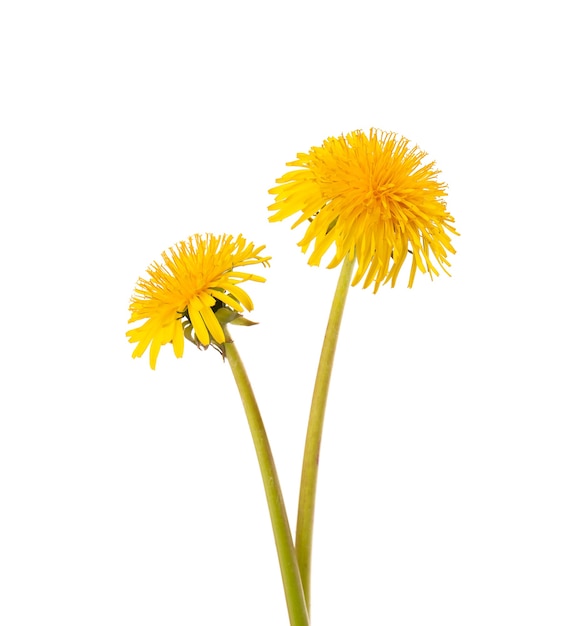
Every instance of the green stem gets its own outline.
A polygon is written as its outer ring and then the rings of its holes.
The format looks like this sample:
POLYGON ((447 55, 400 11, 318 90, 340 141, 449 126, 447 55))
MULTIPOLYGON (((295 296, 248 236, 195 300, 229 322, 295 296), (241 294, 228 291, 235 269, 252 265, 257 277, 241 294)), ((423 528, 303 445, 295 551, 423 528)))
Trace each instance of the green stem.
POLYGON ((310 614, 310 589, 313 528, 318 470, 320 449, 327 397, 338 336, 354 263, 347 256, 343 264, 336 289, 326 330, 316 378, 308 424, 303 461, 299 496, 296 538, 296 551, 308 612, 310 614))
POLYGON ((224 328, 226 339, 225 352, 238 388, 248 421, 256 452, 265 490, 279 561, 290 622, 290 626, 309 626, 309 618, 290 528, 274 462, 265 428, 247 374, 239 354, 225 326, 224 328))

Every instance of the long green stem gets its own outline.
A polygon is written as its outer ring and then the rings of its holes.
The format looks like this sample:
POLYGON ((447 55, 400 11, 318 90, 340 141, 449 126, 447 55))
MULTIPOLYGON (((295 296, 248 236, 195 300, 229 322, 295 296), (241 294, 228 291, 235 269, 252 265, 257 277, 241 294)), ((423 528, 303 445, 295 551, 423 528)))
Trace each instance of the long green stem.
POLYGON ((224 329, 226 337, 225 352, 238 388, 248 421, 256 452, 264 486, 274 535, 291 626, 309 626, 309 619, 294 546, 285 507, 271 450, 260 412, 241 358, 225 327, 224 329))
POLYGON ((336 289, 326 330, 316 378, 308 424, 302 469, 299 497, 296 536, 296 551, 308 612, 310 612, 310 588, 313 527, 320 449, 327 397, 338 336, 354 263, 347 258, 343 264, 336 289))

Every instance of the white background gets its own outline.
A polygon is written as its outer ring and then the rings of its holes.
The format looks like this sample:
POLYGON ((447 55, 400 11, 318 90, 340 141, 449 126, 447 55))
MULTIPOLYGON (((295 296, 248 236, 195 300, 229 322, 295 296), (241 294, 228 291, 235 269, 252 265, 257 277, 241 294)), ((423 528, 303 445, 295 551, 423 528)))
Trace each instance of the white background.
POLYGON ((266 420, 292 522, 309 399, 320 345, 338 272, 308 267, 288 223, 267 224, 268 190, 295 154, 343 132, 374 126, 408 136, 435 159, 449 188, 449 208, 459 230, 451 278, 418 276, 412 291, 403 285, 378 293, 351 289, 341 334, 325 428, 316 524, 313 599, 314 625, 584 625, 587 621, 587 483, 585 373, 586 97, 584 20, 579 2, 303 2, 4 2, 0 11, 0 170, 2 298, 0 477, 0 622, 4 625, 275 625, 288 623, 270 526, 252 443, 229 369, 214 352, 189 349, 181 361, 164 348, 154 373, 126 341, 128 302, 137 277, 169 246, 195 232, 242 233, 274 256, 266 284, 250 287, 259 326, 233 330, 266 420))

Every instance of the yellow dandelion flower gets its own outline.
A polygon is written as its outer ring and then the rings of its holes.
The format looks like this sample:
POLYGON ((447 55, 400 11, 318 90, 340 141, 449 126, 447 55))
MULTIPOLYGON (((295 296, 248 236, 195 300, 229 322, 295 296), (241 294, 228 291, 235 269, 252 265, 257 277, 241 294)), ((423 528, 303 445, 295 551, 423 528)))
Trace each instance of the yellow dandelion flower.
POLYGON ((447 211, 445 201, 446 185, 438 181, 434 162, 424 164, 425 153, 401 136, 372 129, 366 134, 359 130, 336 138, 329 138, 319 147, 297 155, 297 160, 286 164, 296 169, 277 179, 278 186, 268 192, 276 196, 269 210, 274 212, 268 220, 280 221, 295 214, 301 214, 291 228, 307 223, 307 229, 299 244, 305 253, 313 242, 309 265, 319 265, 326 252, 334 245, 335 251, 328 268, 335 267, 347 257, 358 262, 352 286, 364 279, 364 289, 374 282, 374 292, 388 282, 395 286, 399 272, 409 253, 412 257, 408 287, 412 286, 416 271, 429 272, 431 277, 438 274, 434 261, 446 272, 448 252, 455 253, 449 234, 459 235, 451 224, 455 220, 447 211))
POLYGON ((172 343, 176 357, 182 357, 185 337, 204 349, 211 344, 221 349, 225 341, 223 323, 236 320, 244 310, 250 311, 254 308, 251 298, 239 285, 246 281, 264 282, 265 278, 246 272, 236 271, 237 268, 260 263, 267 267, 270 257, 259 256, 266 246, 255 247, 253 243, 249 243, 240 235, 235 238, 228 235, 216 236, 209 234, 205 236, 193 235, 186 241, 182 241, 162 254, 164 264, 155 262, 147 269, 148 279, 139 278, 130 305, 131 316, 128 323, 146 320, 142 325, 126 332, 130 342, 138 344, 132 354, 133 358, 142 356, 150 344, 150 366, 154 370, 161 345, 172 343))

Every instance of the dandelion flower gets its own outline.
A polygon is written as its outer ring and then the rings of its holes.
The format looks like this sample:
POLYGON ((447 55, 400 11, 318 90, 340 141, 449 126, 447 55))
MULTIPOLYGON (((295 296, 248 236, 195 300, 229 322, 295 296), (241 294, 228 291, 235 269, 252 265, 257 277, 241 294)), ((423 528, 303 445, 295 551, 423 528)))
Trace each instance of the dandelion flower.
POLYGON ((185 337, 204 349, 211 344, 221 350, 226 340, 222 324, 239 319, 244 309, 250 311, 254 308, 251 298, 239 285, 246 281, 265 282, 264 278, 247 272, 237 271, 236 268, 259 264, 267 265, 271 257, 259 256, 266 246, 255 247, 240 235, 235 238, 228 235, 216 236, 208 234, 206 236, 194 235, 163 253, 163 265, 155 262, 147 269, 148 279, 139 278, 129 307, 131 312, 130 323, 146 320, 143 324, 128 331, 129 342, 137 344, 132 357, 141 357, 150 345, 150 366, 154 370, 161 345, 172 343, 176 357, 182 357, 185 337))
POLYGON ((459 235, 452 225, 454 219, 447 211, 445 201, 446 185, 438 180, 434 162, 424 163, 426 154, 401 136, 372 129, 367 134, 359 130, 336 138, 329 138, 319 147, 297 155, 297 160, 286 164, 295 168, 277 180, 278 186, 268 191, 276 196, 269 210, 274 212, 268 220, 279 221, 300 213, 292 228, 306 222, 307 229, 299 244, 304 253, 314 243, 308 261, 310 265, 319 265, 327 251, 334 245, 334 255, 328 265, 329 269, 337 266, 346 258, 357 261, 357 269, 351 285, 356 285, 364 278, 364 289, 374 282, 374 292, 390 281, 393 288, 403 264, 410 254, 412 258, 408 286, 412 286, 416 271, 427 272, 432 276, 439 273, 434 262, 446 272, 448 252, 455 253, 449 234, 459 235))

